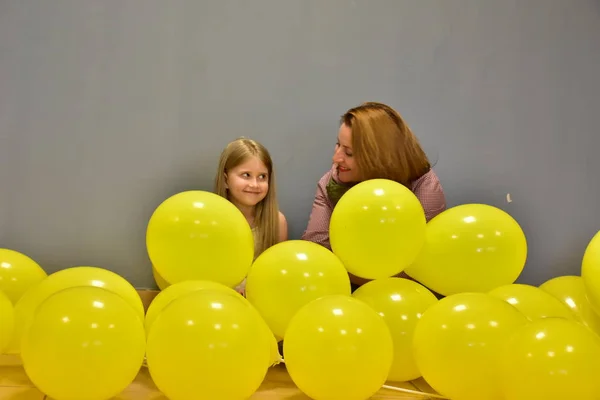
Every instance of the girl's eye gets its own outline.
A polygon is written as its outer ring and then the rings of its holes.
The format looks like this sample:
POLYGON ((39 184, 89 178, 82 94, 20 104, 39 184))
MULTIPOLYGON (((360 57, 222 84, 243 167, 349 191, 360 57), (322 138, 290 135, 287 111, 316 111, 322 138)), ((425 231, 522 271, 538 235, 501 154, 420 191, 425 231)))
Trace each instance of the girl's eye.
POLYGON ((346 152, 345 154, 347 155, 345 156, 352 157, 352 153, 350 153, 346 152))

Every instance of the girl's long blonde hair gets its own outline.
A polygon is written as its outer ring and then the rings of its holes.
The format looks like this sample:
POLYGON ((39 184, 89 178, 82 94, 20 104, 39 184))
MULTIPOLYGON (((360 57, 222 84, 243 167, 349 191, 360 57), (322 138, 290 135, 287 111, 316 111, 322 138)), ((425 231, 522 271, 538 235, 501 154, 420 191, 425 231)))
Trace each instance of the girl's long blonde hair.
POLYGON ((243 137, 230 142, 223 151, 220 157, 219 163, 214 182, 214 192, 223 197, 230 200, 228 191, 226 187, 226 176, 227 172, 243 163, 249 158, 253 156, 258 157, 266 167, 268 172, 268 190, 266 196, 261 202, 256 205, 255 210, 254 222, 256 231, 254 235, 255 243, 255 258, 268 248, 279 242, 279 208, 276 194, 275 173, 271 157, 268 151, 263 145, 256 141, 243 137))

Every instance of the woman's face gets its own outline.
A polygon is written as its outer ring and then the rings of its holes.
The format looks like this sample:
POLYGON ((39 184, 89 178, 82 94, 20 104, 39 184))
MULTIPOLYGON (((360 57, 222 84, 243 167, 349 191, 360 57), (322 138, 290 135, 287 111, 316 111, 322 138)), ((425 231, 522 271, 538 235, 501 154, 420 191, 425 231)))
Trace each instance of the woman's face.
POLYGON ((352 133, 351 128, 344 124, 342 124, 339 130, 334 154, 332 160, 336 166, 338 174, 338 179, 342 182, 346 183, 359 181, 359 178, 357 169, 353 155, 352 142, 352 133))

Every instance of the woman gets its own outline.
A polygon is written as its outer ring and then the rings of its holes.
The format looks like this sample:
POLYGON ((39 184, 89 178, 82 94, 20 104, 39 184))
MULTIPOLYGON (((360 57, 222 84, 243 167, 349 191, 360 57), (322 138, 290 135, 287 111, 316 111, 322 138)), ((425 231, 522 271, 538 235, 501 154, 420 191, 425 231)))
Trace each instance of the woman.
MULTIPOLYGON (((342 117, 333 158, 333 167, 319 181, 308 225, 301 239, 318 243, 331 250, 329 239, 329 224, 333 209, 337 202, 346 191, 355 184, 370 179, 388 179, 398 182, 411 189, 421 203, 428 221, 446 209, 445 196, 441 185, 417 139, 397 111, 384 104, 373 102, 368 102, 347 111, 342 117)), ((354 289, 368 281, 350 274, 354 289)))

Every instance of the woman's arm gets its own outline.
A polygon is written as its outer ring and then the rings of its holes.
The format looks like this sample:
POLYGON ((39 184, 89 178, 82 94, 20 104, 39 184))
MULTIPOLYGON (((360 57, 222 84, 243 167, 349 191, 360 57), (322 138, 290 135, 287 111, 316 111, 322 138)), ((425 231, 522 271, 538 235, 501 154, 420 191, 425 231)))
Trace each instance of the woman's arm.
POLYGON ((428 222, 437 215, 446 210, 446 200, 444 192, 438 177, 433 170, 431 170, 416 181, 413 187, 413 192, 421 203, 425 213, 426 221, 428 222))
POLYGON ((329 225, 333 209, 327 196, 325 187, 331 175, 332 174, 328 173, 322 177, 318 184, 308 224, 306 229, 301 238, 301 239, 313 242, 321 245, 331 250, 329 238, 329 225))

